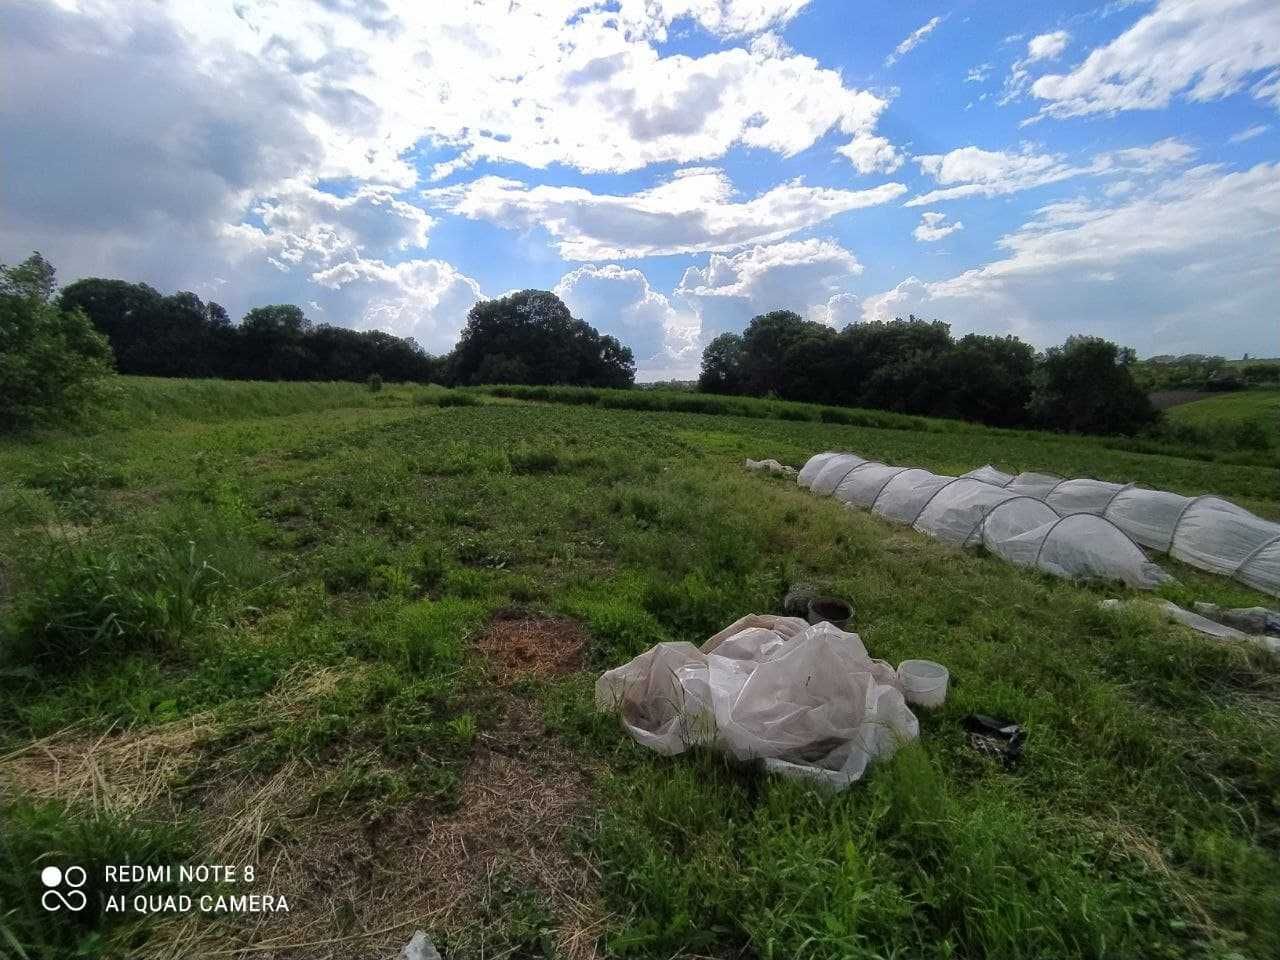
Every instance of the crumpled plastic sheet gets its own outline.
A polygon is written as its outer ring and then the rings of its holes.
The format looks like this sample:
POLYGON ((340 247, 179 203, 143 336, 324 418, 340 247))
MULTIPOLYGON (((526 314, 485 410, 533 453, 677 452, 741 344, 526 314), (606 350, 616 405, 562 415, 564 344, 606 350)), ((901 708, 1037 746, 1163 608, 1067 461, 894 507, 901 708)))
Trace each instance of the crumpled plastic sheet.
MULTIPOLYGON (((1118 580, 1138 589, 1152 589, 1171 578, 1145 555, 1130 533, 1110 520, 1091 511, 1060 510, 1047 498, 1063 486, 1059 478, 1044 474, 1006 475, 988 465, 962 477, 938 476, 926 470, 879 463, 852 454, 826 452, 812 457, 797 474, 797 482, 815 494, 832 496, 846 505, 866 508, 890 520, 909 525, 941 541, 961 546, 981 546, 1008 562, 1066 578, 1118 580)), ((1126 489, 1117 484, 1107 497, 1126 489)), ((1102 502, 1096 490, 1090 503, 1102 502)))
POLYGON ((862 777, 870 761, 890 756, 900 744, 918 737, 918 720, 907 706, 892 665, 870 657, 858 635, 824 622, 811 626, 800 618, 749 614, 697 647, 690 643, 661 643, 624 665, 603 674, 596 684, 596 706, 619 714, 623 728, 640 744, 663 755, 676 755, 696 745, 710 746, 743 761, 761 759, 766 770, 840 791, 862 777))

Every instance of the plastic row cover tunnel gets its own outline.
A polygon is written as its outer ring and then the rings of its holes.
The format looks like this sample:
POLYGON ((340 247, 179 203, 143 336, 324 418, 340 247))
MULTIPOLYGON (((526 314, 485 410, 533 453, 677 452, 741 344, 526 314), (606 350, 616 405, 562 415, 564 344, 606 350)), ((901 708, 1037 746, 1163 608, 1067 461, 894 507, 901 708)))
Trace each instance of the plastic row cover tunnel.
MULTIPOLYGON (((848 502, 871 507, 878 513, 953 542, 972 542, 980 533, 984 542, 994 540, 1015 511, 1023 517, 1019 524, 1032 522, 1035 507, 1013 505, 1015 500, 1040 502, 1065 522, 1061 534, 1102 534, 1106 527, 1095 524, 1088 530, 1084 521, 1065 518, 1082 514, 1100 519, 1135 543, 1168 554, 1193 566, 1236 579, 1264 592, 1280 596, 1280 526, 1217 496, 1188 497, 1173 493, 1090 479, 1066 479, 1043 473, 1006 474, 987 464, 959 478, 940 477, 926 471, 887 466, 847 454, 824 453, 811 458, 797 478, 801 485, 848 502), (966 525, 976 514, 984 521, 980 532, 966 525)), ((1014 550, 1021 556, 1027 551, 1021 534, 1014 550)), ((994 551, 1013 560, 1007 551, 988 544, 994 551)), ((1042 553, 1034 564, 1047 569, 1042 553)), ((1049 547, 1049 560, 1056 554, 1056 547, 1049 547)))
POLYGON ((1011 563, 1065 577, 1118 580, 1138 589, 1153 589, 1169 577, 1150 561, 1127 533, 1103 516, 1084 512, 1066 513, 1022 489, 990 482, 979 476, 954 477, 935 475, 926 470, 888 465, 849 454, 823 453, 810 459, 798 475, 798 482, 816 494, 832 496, 846 504, 870 509, 887 519, 909 525, 937 539, 960 546, 981 546, 1011 563))

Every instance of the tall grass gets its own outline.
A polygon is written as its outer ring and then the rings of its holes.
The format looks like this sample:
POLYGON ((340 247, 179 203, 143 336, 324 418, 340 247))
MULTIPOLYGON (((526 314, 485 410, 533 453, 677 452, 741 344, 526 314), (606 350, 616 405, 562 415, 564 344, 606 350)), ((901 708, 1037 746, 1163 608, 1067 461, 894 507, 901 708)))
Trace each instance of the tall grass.
POLYGON ((216 623, 215 602, 226 587, 226 576, 198 553, 194 541, 179 545, 146 539, 102 545, 51 539, 41 565, 47 573, 38 586, 19 600, 18 609, 0 643, 0 667, 13 671, 24 667, 58 673, 79 669, 107 655, 171 651, 216 623))

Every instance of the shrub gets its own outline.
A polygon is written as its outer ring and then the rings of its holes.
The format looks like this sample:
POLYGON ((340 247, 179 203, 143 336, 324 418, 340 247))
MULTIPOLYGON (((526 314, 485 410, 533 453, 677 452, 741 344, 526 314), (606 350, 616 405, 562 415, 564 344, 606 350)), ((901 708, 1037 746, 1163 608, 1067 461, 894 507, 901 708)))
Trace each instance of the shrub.
POLYGON ((62 311, 51 302, 54 285, 54 268, 37 253, 16 267, 0 265, 0 398, 0 431, 73 420, 86 413, 112 371, 112 354, 106 338, 96 332, 84 313, 78 310, 62 311))
POLYGON ((383 386, 383 379, 381 375, 377 373, 373 373, 368 376, 367 383, 368 389, 372 392, 380 392, 383 386))

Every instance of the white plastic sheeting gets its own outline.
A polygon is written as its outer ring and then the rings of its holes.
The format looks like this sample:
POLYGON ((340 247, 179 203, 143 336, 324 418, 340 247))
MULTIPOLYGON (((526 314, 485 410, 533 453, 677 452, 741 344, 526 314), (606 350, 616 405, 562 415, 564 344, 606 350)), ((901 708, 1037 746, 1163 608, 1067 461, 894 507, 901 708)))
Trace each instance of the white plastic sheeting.
POLYGON ((1145 558, 1138 546, 1169 554, 1193 566, 1233 578, 1264 592, 1280 596, 1280 526, 1217 496, 1190 497, 1123 484, 1087 479, 1068 479, 1031 471, 1012 476, 988 464, 957 478, 871 461, 849 453, 823 452, 812 457, 798 473, 798 484, 820 495, 832 495, 845 504, 862 507, 955 545, 982 545, 1011 562, 1062 575, 1117 579, 1136 587, 1150 589, 1168 577, 1145 558))
POLYGON ((1266 520, 1237 505, 1216 496, 1187 497, 1174 493, 1088 479, 1061 479, 1048 474, 1026 473, 1011 477, 988 465, 967 475, 1001 487, 1041 499, 1061 515, 1085 513, 1104 518, 1138 544, 1172 556, 1194 567, 1234 578, 1264 592, 1280 596, 1280 524, 1266 520))
POLYGON ((602 674, 595 687, 598 708, 618 712, 623 727, 638 743, 664 755, 675 755, 695 745, 708 745, 742 760, 762 759, 768 770, 841 790, 861 777, 870 761, 890 755, 900 743, 918 737, 918 721, 905 702, 896 673, 887 662, 871 659, 857 634, 845 632, 826 622, 811 626, 799 618, 752 615, 739 620, 698 647, 688 643, 661 643, 625 665, 602 674))
POLYGON ((1067 485, 1059 478, 1045 474, 1008 475, 988 466, 959 478, 932 474, 927 470, 885 464, 849 454, 823 453, 811 458, 796 476, 799 484, 820 495, 831 495, 847 505, 870 509, 883 517, 908 525, 941 541, 960 546, 981 546, 1011 563, 1060 576, 1117 580, 1140 589, 1152 589, 1169 577, 1151 561, 1123 528, 1101 515, 1121 491, 1131 489, 1112 484, 1108 490, 1068 490, 1063 497, 1096 506, 1096 512, 1065 511, 1056 507, 1050 498, 1067 485))

